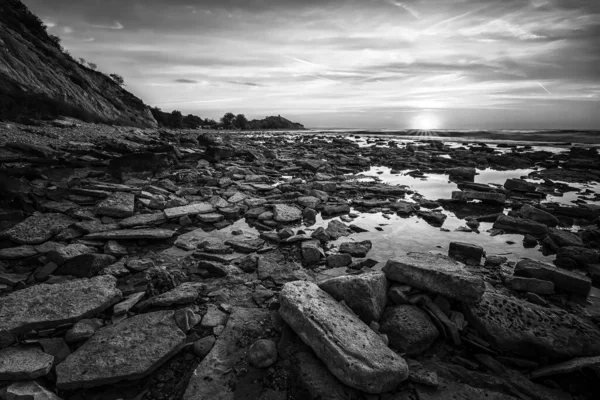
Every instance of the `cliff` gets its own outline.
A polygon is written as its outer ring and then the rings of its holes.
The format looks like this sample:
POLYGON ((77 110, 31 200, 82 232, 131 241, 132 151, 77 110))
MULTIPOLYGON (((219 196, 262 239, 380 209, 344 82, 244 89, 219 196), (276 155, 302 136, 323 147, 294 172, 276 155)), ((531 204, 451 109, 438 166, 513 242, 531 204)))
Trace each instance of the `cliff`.
POLYGON ((96 122, 155 127, 156 122, 147 106, 138 98, 113 81, 110 77, 79 64, 61 49, 58 38, 48 34, 40 19, 29 11, 19 0, 0 0, 0 119, 11 120, 19 120, 51 118, 61 115, 75 117, 88 122, 96 122))

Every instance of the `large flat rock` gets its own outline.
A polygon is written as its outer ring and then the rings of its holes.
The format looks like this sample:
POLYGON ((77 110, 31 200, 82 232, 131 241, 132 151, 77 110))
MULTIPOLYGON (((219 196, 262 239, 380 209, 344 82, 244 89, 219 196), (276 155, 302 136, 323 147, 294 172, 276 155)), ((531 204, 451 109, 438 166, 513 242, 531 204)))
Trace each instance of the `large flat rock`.
POLYGON ((415 287, 439 294, 464 302, 475 302, 479 300, 485 291, 485 286, 482 278, 474 275, 467 270, 464 265, 455 261, 447 256, 427 253, 409 253, 405 256, 401 256, 387 262, 383 270, 388 279, 408 284, 415 287))
POLYGON ((121 291, 116 288, 116 278, 109 276, 100 276, 89 279, 80 279, 57 284, 40 284, 16 291, 2 298, 0 302, 0 331, 7 331, 14 334, 23 333, 33 329, 46 329, 55 327, 63 324, 75 322, 81 319, 91 317, 118 302, 121 298, 121 291))
POLYGON ((85 239, 94 240, 123 240, 146 239, 167 239, 173 237, 176 233, 175 231, 164 229, 157 229, 148 228, 144 229, 125 229, 91 233, 85 236, 85 239))
POLYGON ((600 355, 600 330, 591 322, 562 310, 555 308, 546 308, 493 291, 486 291, 480 303, 465 306, 465 314, 470 325, 476 329, 491 343, 500 350, 527 356, 560 359, 588 356, 600 355))
POLYGON ((215 211, 215 208, 209 203, 197 203, 189 205, 165 209, 164 212, 165 216, 169 219, 178 218, 183 216, 201 214, 211 213, 215 211))
POLYGON ((174 311, 169 310, 137 315, 122 322, 99 329, 95 334, 56 368, 57 380, 57 387, 61 389, 72 389, 104 385, 123 380, 132 380, 141 378, 152 372, 180 350, 185 343, 186 336, 177 325, 174 316, 174 311))
POLYGON ((280 294, 280 313, 283 318, 306 344, 310 346, 333 374, 346 385, 368 393, 380 393, 391 390, 408 377, 408 368, 406 362, 386 345, 381 338, 354 314, 313 283, 297 281, 285 284, 280 294))
POLYGON ((519 261, 516 265, 514 275, 550 281, 553 282, 555 287, 566 291, 584 296, 588 295, 592 287, 592 280, 588 277, 579 273, 562 269, 550 264, 534 260, 524 259, 519 261))
MULTIPOLYGON (((274 329, 277 323, 276 314, 265 309, 234 308, 223 331, 210 352, 197 367, 189 382, 183 400, 209 399, 214 400, 234 400, 235 394, 231 384, 237 380, 235 367, 240 363, 244 363, 248 353, 248 349, 255 339, 264 335, 267 329, 274 329)), ((236 389, 242 389, 236 385, 236 389)))
POLYGON ((275 221, 280 222, 291 222, 299 220, 302 218, 302 211, 295 207, 289 205, 283 204, 275 204, 273 207, 273 212, 275 221))
POLYGON ((119 221, 119 227, 124 228, 130 228, 138 226, 145 226, 158 225, 168 221, 163 211, 157 213, 145 214, 141 214, 129 217, 119 221))
POLYGON ((5 380, 26 380, 35 379, 44 376, 51 370, 54 360, 54 356, 44 353, 40 348, 33 346, 19 346, 15 347, 10 347, 0 350, 0 381, 5 380))
POLYGON ((133 216, 135 207, 135 194, 128 192, 115 192, 110 195, 99 203, 96 208, 96 214, 106 216, 118 218, 124 218, 133 216))
POLYGON ((64 229, 77 221, 63 214, 57 213, 48 213, 44 214, 37 214, 30 217, 19 223, 5 232, 5 235, 14 242, 21 244, 39 244, 45 242, 64 229))

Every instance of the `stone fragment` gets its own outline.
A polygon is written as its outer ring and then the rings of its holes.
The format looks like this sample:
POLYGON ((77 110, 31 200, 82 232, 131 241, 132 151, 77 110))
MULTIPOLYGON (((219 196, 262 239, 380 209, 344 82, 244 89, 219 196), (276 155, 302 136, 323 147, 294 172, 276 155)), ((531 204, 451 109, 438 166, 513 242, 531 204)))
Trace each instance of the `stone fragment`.
POLYGON ((386 309, 382 317, 380 331, 388 336, 389 341, 391 345, 401 352, 411 355, 419 354, 431 347, 439 335, 439 331, 425 312, 418 307, 411 305, 398 305, 386 309))
POLYGON ((195 301, 198 297, 206 288, 205 284, 190 282, 185 282, 171 290, 156 296, 150 298, 137 304, 135 309, 142 310, 146 310, 153 307, 167 307, 175 305, 189 304, 195 301))
POLYGON ((398 257, 394 260, 389 260, 383 269, 388 279, 406 284, 464 302, 475 302, 479 300, 486 288, 482 279, 472 274, 461 264, 446 256, 426 253, 409 253, 405 256, 398 257))
POLYGON ((339 253, 345 253, 349 254, 353 257, 366 257, 367 253, 371 250, 372 246, 372 242, 369 240, 365 240, 360 242, 345 242, 340 244, 339 253))
POLYGON ((7 238, 14 242, 21 244, 27 244, 31 245, 45 242, 70 225, 77 221, 63 214, 57 213, 46 213, 44 214, 35 214, 4 232, 7 238))
POLYGON ((0 305, 0 333, 4 330, 16 334, 26 332, 33 329, 47 329, 74 322, 84 318, 93 316, 109 307, 121 299, 121 292, 116 287, 116 278, 109 276, 99 276, 89 279, 82 279, 53 284, 41 284, 29 287, 12 293, 2 298, 0 305))
POLYGON ((492 390, 472 387, 466 384, 455 382, 444 382, 437 388, 421 385, 416 385, 415 389, 419 400, 446 400, 450 399, 471 400, 479 400, 483 399, 490 400, 518 400, 518 398, 492 390))
POLYGON ((408 377, 408 369, 404 360, 388 348, 379 336, 357 317, 316 285, 308 282, 295 281, 285 284, 280 294, 280 314, 305 343, 312 347, 333 374, 345 384, 368 393, 380 393, 392 390, 408 377))
POLYGON ((272 340, 264 339, 260 339, 253 343, 250 347, 248 351, 248 359, 252 365, 258 368, 266 368, 274 364, 277 359, 277 345, 272 340))
POLYGON ((152 372, 180 350, 184 346, 186 336, 177 325, 174 316, 174 311, 167 310, 143 314, 128 318, 118 324, 110 325, 100 329, 87 341, 56 368, 57 380, 57 387, 66 390, 104 385, 124 380, 132 380, 142 378, 152 372))
POLYGON ((34 246, 28 245, 24 245, 22 246, 12 247, 8 248, 0 249, 0 259, 12 260, 30 257, 38 254, 38 253, 34 246))
POLYGON ((322 249, 321 250, 319 241, 315 240, 310 240, 301 242, 301 253, 304 261, 308 264, 317 264, 320 260, 322 255, 324 256, 322 249))
POLYGON ((520 218, 516 218, 505 215, 500 215, 494 223, 493 228, 503 230, 507 232, 513 232, 525 234, 540 235, 544 235, 547 231, 547 226, 543 224, 531 220, 520 218))
POLYGON ((61 398, 42 386, 37 381, 24 381, 22 382, 17 382, 12 384, 6 388, 6 400, 62 400, 61 398))
POLYGON ((166 222, 167 219, 163 211, 158 213, 146 214, 141 214, 129 217, 122 220, 118 222, 120 228, 131 228, 141 226, 145 226, 158 225, 166 222))
POLYGON ((336 240, 344 236, 348 236, 353 233, 345 224, 337 220, 333 220, 328 223, 325 233, 332 240, 336 240))
POLYGON ((284 204, 275 204, 273 207, 274 220, 278 222, 291 222, 299 220, 302 218, 302 211, 295 207, 284 204))
POLYGON ((535 183, 528 182, 524 180, 515 178, 508 178, 504 184, 504 188, 508 190, 514 190, 526 192, 535 192, 537 187, 535 183))
POLYGON ((46 253, 46 257, 51 261, 55 263, 60 266, 69 260, 75 257, 85 254, 92 253, 94 250, 86 245, 78 243, 74 243, 66 246, 61 246, 54 249, 46 253))
POLYGON ((555 216, 550 213, 527 204, 522 206, 519 212, 522 217, 533 221, 538 222, 550 227, 554 227, 559 224, 559 220, 555 216))
POLYGON ((555 228, 548 228, 548 235, 552 241, 560 247, 571 246, 575 246, 584 247, 585 245, 582 239, 577 235, 573 233, 568 231, 555 228))
POLYGON ((126 192, 114 192, 103 200, 98 204, 95 211, 96 215, 107 216, 117 218, 125 218, 133 216, 135 205, 135 197, 134 193, 126 192))
POLYGON ((5 380, 17 381, 18 380, 29 380, 38 378, 44 376, 49 372, 53 365, 54 357, 45 353, 39 348, 35 346, 19 346, 15 347, 8 347, 0 350, 0 381, 5 380))
POLYGON ((451 242, 449 246, 448 256, 457 260, 467 262, 465 261, 471 260, 475 262, 476 264, 480 264, 482 258, 484 254, 484 251, 482 247, 477 245, 467 243, 459 242, 451 242))
POLYGON ((225 217, 221 214, 217 213, 207 213, 205 214, 200 214, 196 217, 200 222, 207 223, 215 223, 221 221, 223 221, 225 217))
POLYGON ((94 333, 104 325, 103 321, 100 319, 94 318, 96 319, 84 319, 76 322, 72 328, 68 330, 65 336, 65 341, 69 343, 73 343, 78 341, 85 340, 93 336, 94 333))
POLYGON ((114 305, 113 310, 113 315, 119 315, 123 314, 127 312, 131 309, 145 296, 145 292, 137 292, 139 293, 134 293, 130 295, 123 301, 119 303, 114 305))
POLYGON ((173 237, 176 232, 171 230, 163 229, 156 229, 148 228, 146 229, 134 229, 116 230, 92 233, 85 236, 85 239, 90 240, 123 240, 146 239, 167 239, 173 237))
POLYGON ((556 288, 584 296, 587 296, 591 289, 592 285, 591 279, 584 275, 558 268, 554 265, 534 260, 525 259, 518 262, 515 267, 514 275, 519 276, 533 278, 553 282, 556 288))
POLYGON ((193 204, 165 209, 164 213, 167 219, 172 219, 177 218, 188 215, 193 215, 211 213, 215 211, 215 208, 209 203, 197 203, 193 204))
POLYGON ((220 325, 225 325, 227 322, 228 316, 229 315, 218 309, 218 307, 213 304, 209 304, 206 313, 203 318, 201 322, 201 326, 205 328, 213 328, 220 325))
POLYGON ((554 293, 554 283, 546 280, 541 280, 533 278, 528 278, 516 276, 510 280, 510 287, 514 290, 522 292, 530 292, 542 295, 548 295, 554 293))
POLYGON ((196 341, 193 346, 193 351, 196 356, 203 360, 207 356, 214 345, 216 341, 215 336, 207 336, 196 341))
POLYGON ((506 201, 506 197, 504 194, 495 192, 483 192, 477 191, 468 190, 464 191, 452 191, 452 200, 462 201, 479 200, 485 203, 500 205, 504 205, 506 201))
POLYGON ((338 301, 343 301, 367 324, 373 321, 379 321, 386 302, 387 280, 385 276, 382 272, 370 272, 365 274, 355 275, 347 275, 328 279, 319 283, 319 287, 338 301))
POLYGON ((82 254, 68 260, 55 271, 55 275, 71 275, 80 278, 90 278, 98 274, 100 271, 116 262, 116 258, 113 256, 105 254, 97 254, 82 254))
POLYGON ((352 262, 352 257, 348 254, 335 254, 327 256, 326 261, 327 267, 332 268, 338 268, 350 265, 352 262))
POLYGON ((600 356, 596 356, 594 357, 584 357, 578 358, 552 365, 542 367, 531 372, 531 378, 536 379, 561 374, 565 374, 580 370, 584 368, 596 367, 600 366, 600 356))
POLYGON ((314 209, 322 202, 319 198, 312 196, 301 196, 296 199, 297 203, 303 207, 306 207, 314 209))
POLYGON ((526 356, 543 356, 553 359, 600 355, 600 331, 594 324, 577 316, 556 308, 546 308, 495 292, 487 290, 480 303, 468 305, 465 309, 465 315, 470 325, 479 331, 484 338, 500 350, 526 356))
POLYGON ((331 215, 346 214, 350 212, 350 206, 347 204, 326 204, 323 208, 322 213, 325 215, 331 215))

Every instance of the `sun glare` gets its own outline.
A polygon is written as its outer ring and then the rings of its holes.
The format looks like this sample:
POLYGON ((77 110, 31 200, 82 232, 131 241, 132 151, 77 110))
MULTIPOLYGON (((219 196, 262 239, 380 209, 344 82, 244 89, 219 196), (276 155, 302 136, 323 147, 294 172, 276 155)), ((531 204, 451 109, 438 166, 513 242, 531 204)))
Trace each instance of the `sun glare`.
POLYGON ((430 113, 421 113, 412 119, 412 129, 425 130, 429 130, 440 129, 440 122, 438 118, 434 115, 430 113))

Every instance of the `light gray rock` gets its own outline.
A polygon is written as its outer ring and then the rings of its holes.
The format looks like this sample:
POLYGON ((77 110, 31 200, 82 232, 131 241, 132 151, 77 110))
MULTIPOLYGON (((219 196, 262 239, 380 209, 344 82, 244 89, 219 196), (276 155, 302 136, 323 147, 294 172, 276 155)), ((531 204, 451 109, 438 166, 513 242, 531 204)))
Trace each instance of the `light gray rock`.
POLYGON ((545 356, 552 359, 600 355, 600 330, 591 322, 557 308, 546 308, 493 291, 487 290, 479 303, 465 306, 465 315, 470 325, 479 331, 485 339, 501 350, 525 356, 545 356))
POLYGON ((302 218, 302 212, 297 208, 289 205, 283 204, 275 204, 273 207, 274 220, 278 222, 291 222, 299 220, 302 218))
POLYGON ((410 355, 414 355, 419 354, 431 347, 435 341, 439 336, 439 332, 427 313, 418 307, 411 305, 398 305, 386 309, 381 320, 380 331, 388 336, 389 341, 391 345, 401 352, 410 355))
POLYGON ((328 293, 338 301, 344 300, 349 307, 368 325, 371 321, 379 321, 384 309, 386 303, 387 287, 388 283, 385 274, 381 272, 370 272, 359 275, 347 275, 328 279, 319 283, 319 287, 328 293))
POLYGON ((296 199, 297 203, 302 206, 314 209, 315 208, 322 202, 319 198, 312 196, 301 196, 296 199))
POLYGON ((175 305, 188 304, 194 302, 203 291, 206 290, 206 285, 202 283, 186 282, 171 290, 141 302, 136 305, 136 309, 142 311, 154 307, 167 307, 175 305))
POLYGON ((77 322, 74 325, 71 329, 69 329, 65 335, 65 341, 69 343, 73 343, 78 341, 85 340, 93 336, 94 333, 104 325, 103 320, 95 318, 93 319, 84 319, 77 322))
POLYGON ((69 260, 73 258, 84 254, 93 253, 95 250, 81 243, 74 243, 66 246, 61 246, 54 249, 46 253, 48 260, 53 262, 60 266, 69 260))
POLYGON ((97 232, 86 235, 84 238, 90 240, 119 240, 148 239, 167 239, 173 237, 177 232, 165 229, 154 229, 148 228, 146 229, 136 229, 114 230, 101 232, 97 232))
POLYGON ((213 304, 209 304, 207 308, 207 312, 202 319, 201 326, 205 328, 213 328, 220 325, 226 325, 228 318, 228 314, 218 309, 218 307, 213 304))
POLYGON ((325 232, 331 240, 336 240, 344 236, 348 236, 353 233, 350 228, 343 223, 337 220, 333 220, 328 223, 326 230, 325 228, 325 232))
POLYGON ((130 310, 134 306, 145 296, 145 292, 137 292, 139 293, 134 293, 128 296, 125 300, 114 305, 113 310, 113 314, 118 315, 124 314, 130 310))
POLYGON ((167 219, 172 219, 177 218, 188 215, 193 215, 211 213, 215 211, 215 208, 209 203, 197 203, 193 204, 165 209, 164 213, 167 219))
POLYGON ((37 381, 24 381, 22 382, 17 382, 12 384, 6 388, 5 400, 62 400, 61 398, 42 386, 37 381))
POLYGON ((0 350, 0 380, 29 380, 38 378, 46 375, 52 368, 54 357, 45 353, 39 348, 35 346, 19 346, 15 347, 8 347, 0 350))
POLYGON ((100 276, 89 279, 81 279, 55 284, 41 284, 29 287, 12 293, 2 298, 0 305, 0 332, 7 331, 14 334, 23 333, 33 329, 47 329, 68 323, 72 323, 84 318, 91 317, 111 306, 121 299, 121 291, 116 288, 116 278, 109 276, 100 276))
POLYGON ((207 336, 196 341, 193 346, 193 351, 196 356, 202 359, 207 356, 214 345, 216 341, 215 336, 207 336))
POLYGON ((224 220, 224 216, 222 214, 216 213, 208 213, 204 214, 198 214, 196 218, 200 221, 206 223, 215 223, 224 220))
POLYGON ((472 274, 461 264, 446 256, 426 253, 409 253, 405 256, 398 257, 394 260, 389 260, 383 269, 388 279, 406 284, 464 302, 475 302, 480 299, 485 289, 483 279, 472 274))
POLYGON ((118 223, 121 228, 130 228, 140 226, 145 226, 158 225, 168 221, 163 211, 158 213, 146 214, 141 214, 129 217, 122 220, 118 223))
POLYGON ((57 387, 66 390, 104 385, 124 380, 132 380, 142 378, 152 372, 180 350, 184 346, 186 336, 177 325, 174 316, 174 311, 168 310, 138 315, 127 319, 115 325, 110 325, 100 329, 87 341, 56 368, 57 380, 57 387))
POLYGON ((126 192, 114 192, 103 200, 98 204, 95 211, 96 215, 107 216, 117 218, 125 218, 133 216, 135 205, 135 197, 134 193, 126 192))
POLYGON ((315 284, 307 282, 296 281, 285 284, 280 294, 280 314, 305 343, 309 345, 337 378, 347 385, 368 393, 380 393, 391 390, 408 377, 408 368, 404 360, 388 348, 379 335, 372 330, 363 322, 315 284))
POLYGON ((77 221, 63 214, 57 213, 47 213, 43 214, 35 214, 4 232, 8 239, 19 244, 27 244, 31 245, 45 242, 61 231, 77 221))

